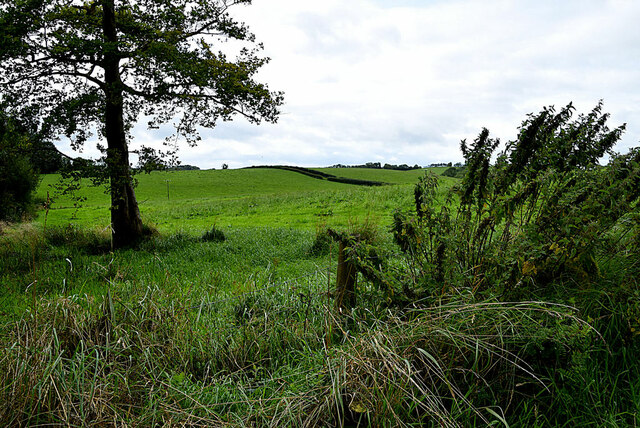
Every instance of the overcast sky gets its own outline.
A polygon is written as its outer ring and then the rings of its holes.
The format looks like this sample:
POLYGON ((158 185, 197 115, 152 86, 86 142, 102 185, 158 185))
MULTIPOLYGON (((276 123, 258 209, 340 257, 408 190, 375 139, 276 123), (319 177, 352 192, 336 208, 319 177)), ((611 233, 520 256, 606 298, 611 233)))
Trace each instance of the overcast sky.
MULTIPOLYGON (((278 124, 250 125, 241 118, 202 132, 203 141, 195 148, 184 148, 179 155, 183 163, 216 169, 226 162, 231 168, 262 164, 291 164, 309 166, 374 162, 421 164, 463 160, 458 147, 462 138, 473 140, 484 126, 503 141, 515 138, 517 127, 527 114, 552 104, 559 108, 572 101, 580 114, 588 112, 603 98, 605 111, 611 113, 610 125, 629 124, 618 152, 640 144, 640 0, 518 0, 347 0, 255 0, 252 6, 235 8, 233 15, 245 21, 265 46, 265 54, 273 59, 258 75, 271 89, 285 91, 285 104, 278 124)), ((164 137, 139 127, 135 131, 136 143, 159 141, 164 137)))

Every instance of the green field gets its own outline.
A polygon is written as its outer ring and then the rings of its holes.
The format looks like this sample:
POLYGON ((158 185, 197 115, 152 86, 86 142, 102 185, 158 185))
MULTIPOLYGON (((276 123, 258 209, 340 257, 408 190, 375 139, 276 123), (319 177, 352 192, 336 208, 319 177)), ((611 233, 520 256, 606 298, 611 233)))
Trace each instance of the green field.
MULTIPOLYGON (((319 223, 345 227, 351 222, 371 216, 388 224, 394 209, 401 207, 408 208, 412 205, 412 187, 425 170, 399 171, 324 168, 319 170, 346 177, 388 182, 392 185, 373 188, 320 180, 293 172, 274 169, 256 169, 156 172, 138 175, 137 197, 144 220, 164 232, 183 231, 199 233, 214 224, 225 227, 268 226, 313 230, 319 223)), ((51 225, 63 225, 69 223, 107 228, 109 221, 109 198, 102 187, 84 186, 77 195, 87 199, 81 203, 82 209, 76 210, 72 200, 64 196, 56 197, 51 186, 60 178, 56 175, 47 175, 43 179, 38 192, 39 199, 46 199, 47 190, 55 198, 46 220, 51 225)), ((443 183, 449 186, 453 179, 443 177, 443 183)), ((40 212, 38 221, 44 222, 44 213, 40 212)), ((441 169, 433 168, 433 173, 439 173, 441 169)))

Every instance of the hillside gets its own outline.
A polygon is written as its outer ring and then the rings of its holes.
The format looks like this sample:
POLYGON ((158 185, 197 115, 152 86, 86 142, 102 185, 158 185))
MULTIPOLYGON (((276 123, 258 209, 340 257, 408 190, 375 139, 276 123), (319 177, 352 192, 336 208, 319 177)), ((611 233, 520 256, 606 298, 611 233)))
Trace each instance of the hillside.
MULTIPOLYGON (((199 232, 214 224, 242 227, 249 226, 266 226, 314 229, 318 223, 327 223, 343 227, 353 220, 373 216, 389 225, 393 210, 399 207, 410 207, 412 202, 412 187, 425 170, 406 171, 394 171, 371 169, 324 168, 319 170, 339 176, 356 179, 382 181, 393 184, 374 188, 315 179, 297 172, 266 168, 256 169, 155 172, 138 175, 137 196, 143 218, 161 231, 181 230, 199 232)), ((48 191, 54 201, 46 219, 49 225, 63 225, 71 221, 80 225, 107 227, 109 223, 108 210, 109 199, 102 188, 83 185, 77 195, 83 198, 82 209, 76 210, 73 200, 65 196, 56 197, 51 187, 58 179, 58 175, 45 175, 38 191, 38 197, 44 200, 48 191)), ((445 187, 456 181, 442 176, 445 187)), ((44 212, 39 213, 38 222, 44 222, 44 212)))

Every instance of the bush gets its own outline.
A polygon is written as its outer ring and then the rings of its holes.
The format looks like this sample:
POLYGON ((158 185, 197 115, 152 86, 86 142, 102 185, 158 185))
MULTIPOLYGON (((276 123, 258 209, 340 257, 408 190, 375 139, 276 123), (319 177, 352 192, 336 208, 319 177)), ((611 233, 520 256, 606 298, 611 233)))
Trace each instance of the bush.
POLYGON ((0 150, 0 220, 17 221, 21 219, 24 215, 30 213, 33 208, 33 194, 38 184, 39 180, 38 176, 32 168, 26 157, 11 152, 2 147, 0 150))
POLYGON ((490 138, 485 128, 470 145, 463 141, 461 146, 466 162, 466 173, 460 184, 442 206, 436 199, 437 181, 435 177, 425 177, 417 185, 415 191, 416 215, 396 214, 394 229, 395 240, 411 260, 410 264, 420 268, 420 275, 409 272, 407 280, 414 282, 416 287, 428 295, 441 292, 450 286, 467 287, 475 292, 497 287, 517 298, 531 294, 532 286, 541 291, 551 283, 569 278, 585 284, 598 278, 597 254, 619 234, 632 234, 630 221, 621 221, 636 209, 640 194, 640 151, 634 150, 623 156, 613 154, 610 149, 621 136, 624 126, 611 130, 605 125, 608 115, 602 114, 600 104, 591 113, 572 120, 573 107, 569 105, 557 112, 552 107, 530 116, 523 122, 517 140, 508 143, 493 166, 490 161, 499 144, 498 140, 490 138), (601 167, 597 162, 607 152, 613 157, 607 167, 601 167))
POLYGON ((33 209, 33 194, 38 184, 38 176, 29 156, 34 153, 34 134, 21 124, 9 116, 0 109, 0 220, 17 221, 33 209))
MULTIPOLYGON (((497 329, 487 324, 477 331, 483 338, 490 337, 492 330, 502 333, 513 328, 528 330, 511 336, 523 339, 506 353, 530 362, 530 366, 521 365, 530 377, 547 380, 546 391, 510 373, 490 370, 472 380, 487 379, 487 385, 500 378, 510 381, 496 385, 494 399, 486 405, 499 403, 510 423, 519 426, 573 426, 581 424, 631 426, 636 420, 640 383, 629 373, 637 373, 640 362, 637 357, 640 346, 640 306, 637 280, 640 256, 640 148, 619 156, 610 150, 623 133, 624 126, 608 129, 600 103, 591 113, 572 119, 572 105, 555 112, 552 107, 528 116, 520 128, 517 140, 507 143, 503 153, 494 154, 500 143, 485 128, 471 144, 462 143, 467 173, 442 202, 436 175, 425 175, 415 187, 415 212, 396 212, 392 229, 396 243, 405 257, 379 264, 362 262, 367 253, 359 252, 358 270, 369 269, 370 277, 389 288, 385 296, 399 307, 442 307, 464 296, 470 303, 469 308, 456 310, 470 315, 470 307, 488 306, 467 319, 465 327, 475 328, 488 307, 508 305, 515 309, 539 300, 559 302, 566 308, 575 307, 595 329, 566 318, 541 320, 528 315, 497 329), (598 162, 605 153, 612 159, 605 167, 598 162)), ((427 349, 430 356, 464 355, 460 347, 427 349)), ((466 358, 438 365, 452 368, 464 378, 466 358)), ((463 394, 481 403, 483 390, 463 394)), ((473 367, 491 368, 491 363, 482 361, 473 367)), ((454 319, 448 315, 445 330, 449 329, 454 319)), ((439 330, 431 326, 430 338, 439 330)), ((403 354, 399 360, 412 361, 403 354)), ((505 336, 498 334, 500 346, 505 336)))

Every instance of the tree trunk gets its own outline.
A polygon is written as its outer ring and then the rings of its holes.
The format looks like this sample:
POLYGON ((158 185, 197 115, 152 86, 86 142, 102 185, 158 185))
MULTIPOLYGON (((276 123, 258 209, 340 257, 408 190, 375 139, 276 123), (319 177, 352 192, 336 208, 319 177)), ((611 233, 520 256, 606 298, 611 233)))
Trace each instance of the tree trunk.
POLYGON ((106 101, 104 117, 105 135, 107 142, 107 151, 106 160, 110 178, 111 210, 111 219, 113 246, 117 248, 129 246, 139 241, 143 234, 142 222, 133 187, 123 116, 124 106, 122 84, 119 67, 120 60, 114 9, 114 0, 103 0, 103 29, 105 41, 103 64, 105 73, 105 97, 106 101))

